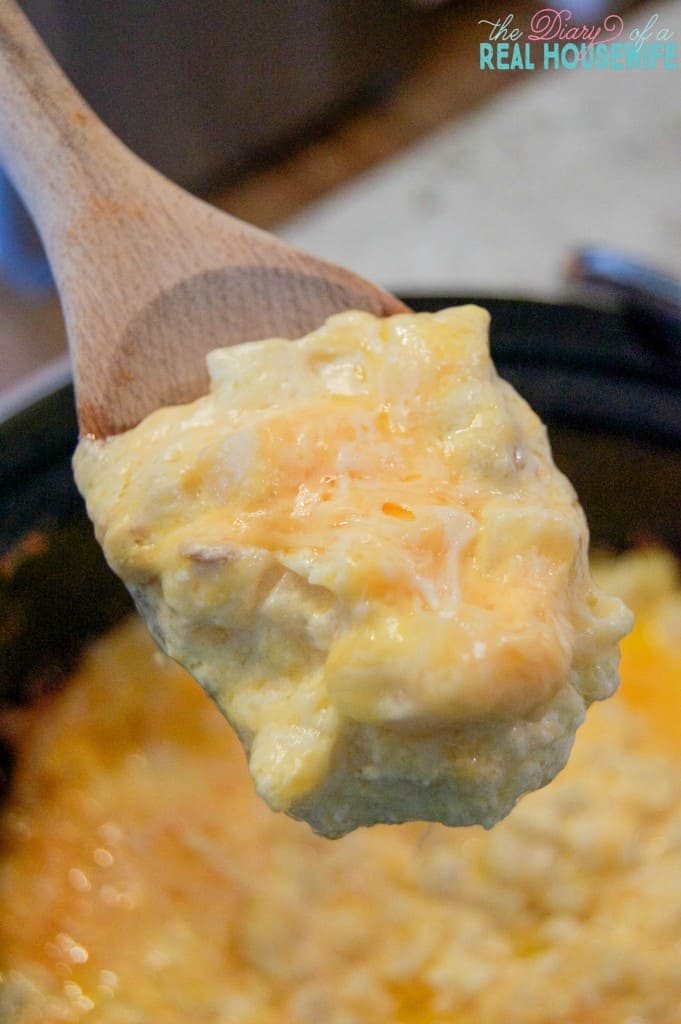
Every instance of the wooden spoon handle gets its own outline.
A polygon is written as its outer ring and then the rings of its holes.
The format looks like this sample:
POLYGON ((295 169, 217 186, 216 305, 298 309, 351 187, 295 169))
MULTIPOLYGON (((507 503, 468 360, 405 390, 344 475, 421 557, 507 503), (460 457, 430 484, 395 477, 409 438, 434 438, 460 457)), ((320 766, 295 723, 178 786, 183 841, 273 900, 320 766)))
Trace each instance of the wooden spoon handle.
POLYGON ((120 168, 134 157, 97 117, 68 80, 14 0, 0 0, 0 161, 31 213, 52 260, 57 257, 68 228, 93 190, 100 192, 115 180, 120 191, 120 168))
POLYGON ((81 430, 102 438, 133 426, 160 405, 190 401, 206 391, 205 353, 213 347, 271 336, 296 337, 318 326, 331 313, 355 307, 383 315, 405 309, 398 300, 354 275, 301 252, 191 196, 139 159, 104 126, 68 81, 13 0, 0 0, 0 158, 33 216, 42 237, 60 295, 72 355, 81 430))

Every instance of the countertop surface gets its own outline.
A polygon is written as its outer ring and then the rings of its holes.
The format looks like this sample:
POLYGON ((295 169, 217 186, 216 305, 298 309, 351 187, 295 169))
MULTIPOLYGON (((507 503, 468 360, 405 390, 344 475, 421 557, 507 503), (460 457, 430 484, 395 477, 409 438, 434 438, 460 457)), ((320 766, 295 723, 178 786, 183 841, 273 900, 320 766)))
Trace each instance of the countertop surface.
MULTIPOLYGON (((564 264, 575 247, 597 243, 620 249, 681 278, 681 44, 676 69, 586 69, 520 72, 519 85, 492 98, 484 107, 446 124, 403 153, 325 198, 283 225, 278 232, 284 239, 343 265, 398 292, 480 293, 555 298, 562 294, 564 264)), ((625 38, 657 13, 656 32, 665 27, 681 42, 681 1, 642 7, 624 14, 625 38)))
MULTIPOLYGON (((437 292, 559 298, 563 293, 563 269, 573 248, 591 243, 608 244, 681 277, 681 88, 681 0, 657 6, 638 6, 625 11, 623 41, 657 15, 656 31, 665 29, 677 46, 677 68, 480 71, 478 64, 479 45, 490 29, 477 23, 485 14, 447 11, 430 59, 390 97, 270 168, 232 185, 213 197, 218 205, 272 229, 288 241, 341 264, 398 292, 437 292)), ((64 333, 56 299, 33 303, 0 285, 0 388, 6 387, 64 351, 64 333)), ((527 35, 530 8, 517 6, 516 25, 527 35)), ((507 9, 497 3, 488 16, 493 20, 507 9)), ((603 18, 580 15, 581 20, 599 24, 603 18)))

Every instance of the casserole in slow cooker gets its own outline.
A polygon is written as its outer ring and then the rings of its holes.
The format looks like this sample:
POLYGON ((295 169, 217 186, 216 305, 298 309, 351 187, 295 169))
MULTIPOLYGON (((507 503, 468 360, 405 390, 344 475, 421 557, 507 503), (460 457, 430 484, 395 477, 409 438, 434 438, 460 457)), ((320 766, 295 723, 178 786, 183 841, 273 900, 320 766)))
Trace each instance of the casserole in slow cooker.
POLYGON ((565 772, 545 790, 524 799, 506 821, 488 833, 420 824, 364 830, 332 843, 312 835, 305 825, 273 816, 253 795, 242 758, 215 708, 181 670, 158 656, 138 624, 122 624, 85 654, 65 687, 53 687, 81 639, 122 615, 126 601, 99 562, 68 480, 68 458, 75 439, 67 391, 3 428, 6 442, 2 627, 4 730, 17 758, 2 817, 0 944, 3 1021, 206 1022, 541 1022, 680 1021, 681 1013, 681 606, 674 558, 650 546, 650 540, 678 550, 681 477, 679 392, 657 359, 611 317, 585 311, 512 304, 497 309, 496 363, 549 422, 557 460, 576 484, 599 544, 646 547, 644 553, 606 561, 597 569, 634 604, 639 623, 624 647, 621 694, 590 713, 565 772), (30 423, 51 413, 53 428, 30 423), (30 709, 17 704, 42 691, 30 709))

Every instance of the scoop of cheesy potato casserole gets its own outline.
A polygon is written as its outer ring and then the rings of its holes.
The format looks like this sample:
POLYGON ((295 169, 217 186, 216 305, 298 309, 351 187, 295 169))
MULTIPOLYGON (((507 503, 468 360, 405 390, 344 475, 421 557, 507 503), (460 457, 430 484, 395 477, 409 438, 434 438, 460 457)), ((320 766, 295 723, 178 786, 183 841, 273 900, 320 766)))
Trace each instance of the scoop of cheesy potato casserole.
POLYGON ((620 600, 603 595, 591 582, 587 560, 588 530, 573 489, 553 463, 543 424, 510 386, 497 377, 488 351, 488 314, 469 305, 432 314, 401 314, 383 320, 361 312, 342 313, 299 341, 274 339, 217 350, 208 356, 212 392, 188 406, 159 409, 133 430, 105 441, 83 439, 75 456, 75 473, 109 563, 128 585, 162 649, 189 669, 219 704, 244 743, 257 790, 271 807, 308 821, 320 833, 336 837, 360 825, 416 819, 491 826, 509 811, 522 793, 546 784, 564 765, 586 705, 610 695, 617 685, 618 641, 630 626, 630 615, 620 600))

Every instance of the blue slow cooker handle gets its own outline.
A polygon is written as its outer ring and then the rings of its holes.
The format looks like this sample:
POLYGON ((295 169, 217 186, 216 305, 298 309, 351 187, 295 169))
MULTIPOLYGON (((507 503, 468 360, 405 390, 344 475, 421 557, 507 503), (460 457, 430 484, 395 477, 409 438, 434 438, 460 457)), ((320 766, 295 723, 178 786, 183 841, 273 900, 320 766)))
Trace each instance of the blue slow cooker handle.
POLYGON ((6 176, 0 168, 0 277, 12 286, 25 293, 43 293, 53 288, 53 279, 40 239, 28 213, 6 176))
POLYGON ((681 359, 681 282, 656 268, 615 250, 601 246, 591 246, 576 251, 567 268, 568 281, 581 287, 583 295, 592 291, 597 299, 617 299, 620 308, 634 322, 639 324, 642 337, 651 348, 677 362, 681 359))

